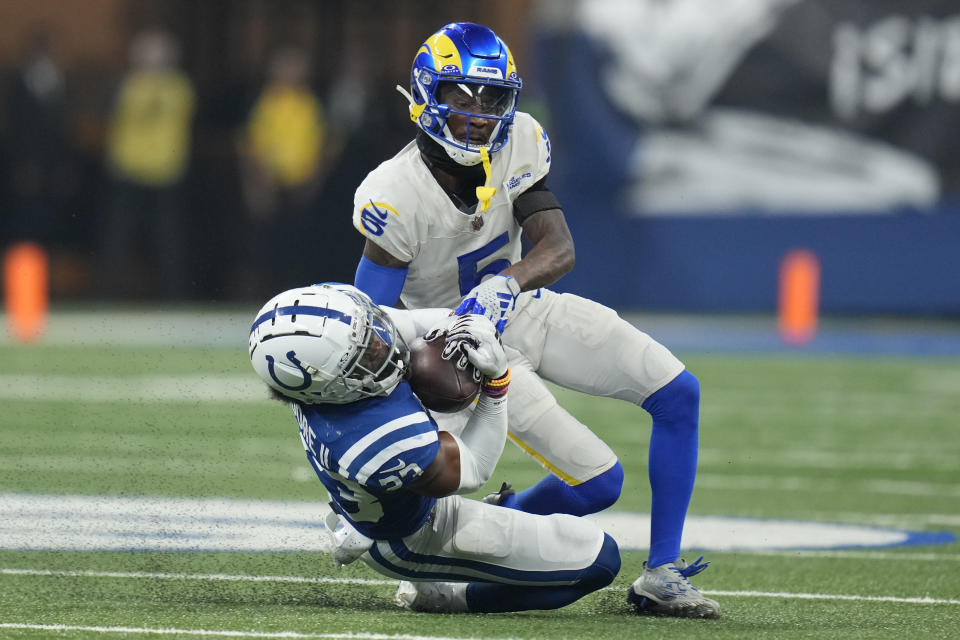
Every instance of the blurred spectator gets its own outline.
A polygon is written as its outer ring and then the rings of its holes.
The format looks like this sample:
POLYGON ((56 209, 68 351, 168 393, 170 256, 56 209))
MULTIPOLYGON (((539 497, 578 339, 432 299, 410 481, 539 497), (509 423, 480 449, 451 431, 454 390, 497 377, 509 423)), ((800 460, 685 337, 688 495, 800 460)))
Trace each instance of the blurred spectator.
POLYGON ((28 240, 47 243, 53 234, 60 204, 69 189, 70 177, 70 143, 66 133, 64 76, 55 57, 53 35, 46 30, 39 30, 30 39, 20 67, 13 77, 7 95, 9 162, 9 191, 11 199, 10 216, 5 222, 7 240, 28 240))
POLYGON ((323 220, 324 253, 315 258, 315 272, 335 281, 353 282, 356 256, 362 249, 363 242, 343 212, 352 210, 355 187, 383 159, 394 155, 410 142, 408 112, 404 98, 396 91, 395 85, 409 75, 408 63, 404 57, 403 70, 397 72, 376 58, 363 43, 368 40, 361 32, 354 37, 348 33, 342 63, 337 65, 337 74, 333 77, 328 95, 328 119, 331 135, 327 147, 334 147, 336 160, 329 168, 322 190, 316 217, 323 220))
POLYGON ((242 186, 247 212, 247 220, 241 231, 243 238, 239 260, 241 293, 245 295, 263 295, 278 288, 297 286, 316 278, 316 270, 307 257, 315 240, 310 229, 318 192, 331 151, 327 142, 325 113, 321 104, 309 85, 310 63, 306 53, 297 47, 286 47, 274 52, 269 63, 266 83, 254 105, 239 143, 242 186))
POLYGON ((178 69, 179 47, 172 35, 159 29, 150 29, 135 35, 130 47, 130 70, 123 80, 110 119, 107 146, 107 163, 112 180, 109 199, 101 230, 102 284, 107 295, 125 297, 149 295, 175 299, 186 297, 190 267, 184 228, 184 177, 188 167, 191 142, 191 127, 195 104, 194 90, 190 79, 178 69), (150 262, 143 264, 139 258, 144 254, 150 262))

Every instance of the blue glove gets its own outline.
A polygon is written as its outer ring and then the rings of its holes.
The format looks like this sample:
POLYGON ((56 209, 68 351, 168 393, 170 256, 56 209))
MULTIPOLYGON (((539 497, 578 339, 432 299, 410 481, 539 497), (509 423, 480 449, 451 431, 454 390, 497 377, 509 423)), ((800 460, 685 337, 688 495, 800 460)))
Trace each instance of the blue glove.
POLYGON ((472 313, 485 316, 493 323, 499 333, 502 334, 509 320, 509 315, 515 307, 517 297, 521 290, 520 286, 517 280, 511 276, 503 275, 496 275, 485 280, 470 291, 454 312, 459 315, 472 313))

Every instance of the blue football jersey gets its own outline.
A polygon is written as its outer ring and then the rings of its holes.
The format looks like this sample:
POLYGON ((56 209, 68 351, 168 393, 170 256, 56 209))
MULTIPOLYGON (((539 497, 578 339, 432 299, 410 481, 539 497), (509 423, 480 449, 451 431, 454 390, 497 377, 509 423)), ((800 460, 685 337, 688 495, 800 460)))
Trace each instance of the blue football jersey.
POLYGON ((421 528, 437 500, 406 490, 437 456, 439 449, 438 427, 415 397, 408 383, 402 381, 389 396, 372 398, 349 404, 291 404, 299 424, 300 434, 309 460, 331 497, 335 510, 348 519, 358 531, 373 539, 388 539, 406 536, 421 528))

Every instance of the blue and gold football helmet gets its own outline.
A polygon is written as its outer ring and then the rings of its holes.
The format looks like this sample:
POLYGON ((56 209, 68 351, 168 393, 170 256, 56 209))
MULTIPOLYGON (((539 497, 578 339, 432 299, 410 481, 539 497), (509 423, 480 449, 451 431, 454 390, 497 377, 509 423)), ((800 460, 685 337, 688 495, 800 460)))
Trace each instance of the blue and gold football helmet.
POLYGON ((412 67, 410 93, 397 86, 409 98, 411 120, 441 145, 452 159, 462 165, 471 166, 481 162, 481 146, 491 155, 506 144, 517 106, 518 95, 522 85, 514 60, 506 44, 490 28, 473 23, 461 22, 448 24, 428 38, 417 51, 412 67), (448 125, 448 117, 452 113, 481 117, 498 121, 485 145, 470 139, 469 128, 464 140, 455 138, 448 125))

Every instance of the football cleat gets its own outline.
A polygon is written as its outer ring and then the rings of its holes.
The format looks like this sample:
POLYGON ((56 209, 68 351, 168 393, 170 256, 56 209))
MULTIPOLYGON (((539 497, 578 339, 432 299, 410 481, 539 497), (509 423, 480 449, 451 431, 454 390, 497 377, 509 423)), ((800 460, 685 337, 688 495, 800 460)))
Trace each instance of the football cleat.
POLYGON ((355 529, 346 518, 342 517, 336 512, 331 510, 324 518, 325 529, 331 546, 331 553, 335 567, 340 568, 357 560, 372 547, 374 541, 368 538, 355 529))
POLYGON ((512 485, 506 482, 503 482, 500 488, 497 492, 489 494, 483 498, 481 501, 488 504, 499 506, 503 506, 503 502, 510 496, 515 495, 515 491, 512 489, 512 485))
POLYGON ((394 597, 395 604, 402 608, 417 612, 442 613, 465 613, 469 611, 466 602, 466 591, 467 583, 437 582, 426 582, 412 583, 408 581, 401 581, 394 597))
POLYGON ((682 558, 673 563, 669 563, 650 569, 644 561, 642 575, 632 584, 628 591, 627 601, 635 606, 637 614, 694 618, 719 618, 721 613, 718 602, 703 596, 687 579, 705 569, 710 562, 701 564, 702 556, 689 566, 682 558))

